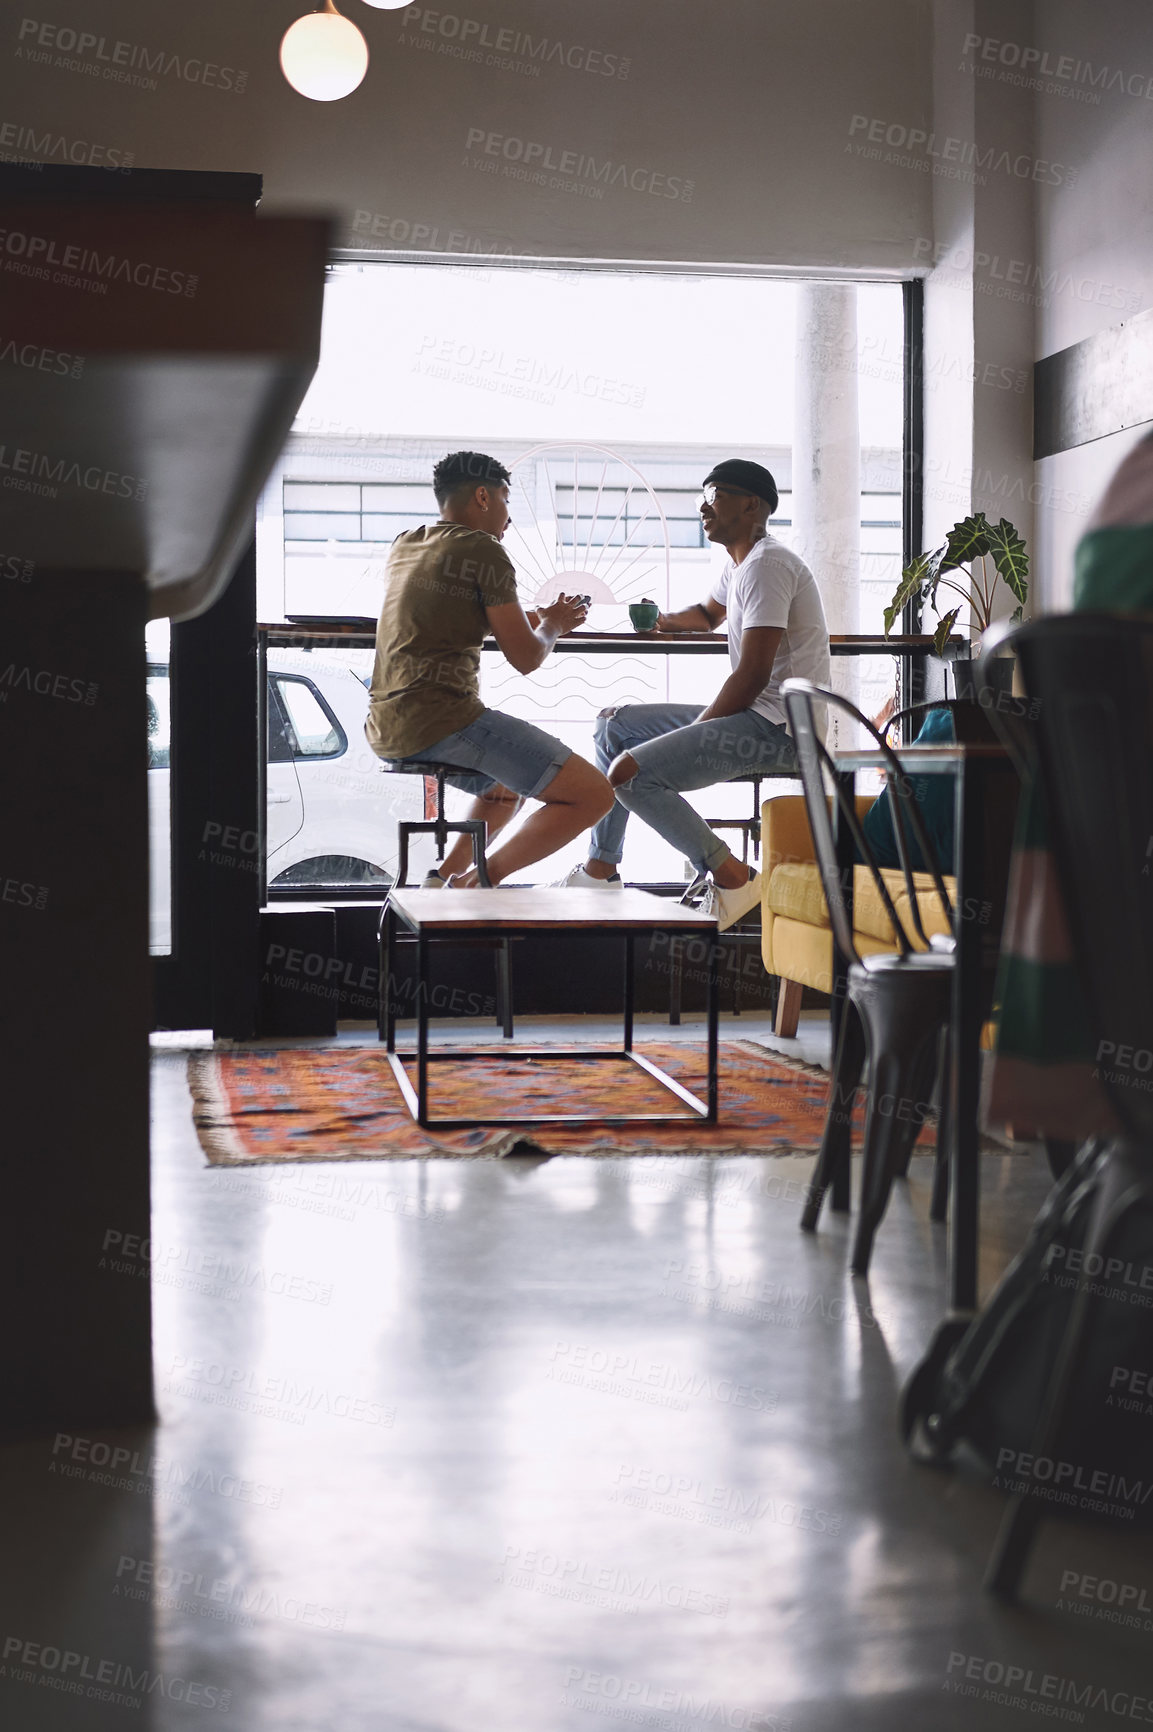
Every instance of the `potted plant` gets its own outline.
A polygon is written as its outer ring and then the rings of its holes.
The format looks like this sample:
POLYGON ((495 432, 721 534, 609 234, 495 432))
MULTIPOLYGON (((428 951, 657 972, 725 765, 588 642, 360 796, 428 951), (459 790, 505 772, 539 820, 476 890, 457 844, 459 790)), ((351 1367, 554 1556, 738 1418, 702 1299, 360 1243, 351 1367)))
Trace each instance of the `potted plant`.
POLYGON ((1028 592, 1028 557, 1024 541, 1007 518, 991 525, 984 512, 976 512, 953 526, 941 547, 917 557, 903 570, 898 588, 884 614, 884 632, 887 637, 907 604, 915 598, 927 601, 939 618, 933 639, 935 653, 942 655, 965 602, 969 605, 970 653, 979 650, 981 636, 991 624, 998 581, 1004 583, 1018 604, 1011 617, 1020 620, 1028 592), (943 613, 937 597, 942 589, 958 595, 962 601, 943 613), (960 581, 949 573, 961 574, 960 581))

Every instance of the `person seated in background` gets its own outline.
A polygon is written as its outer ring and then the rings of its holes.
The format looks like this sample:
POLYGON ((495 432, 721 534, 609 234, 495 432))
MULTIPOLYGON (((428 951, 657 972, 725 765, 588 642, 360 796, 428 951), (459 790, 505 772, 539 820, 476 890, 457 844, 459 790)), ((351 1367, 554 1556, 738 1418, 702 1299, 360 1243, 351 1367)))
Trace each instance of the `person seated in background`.
POLYGON ((656 631, 667 633, 716 628, 727 617, 730 674, 708 706, 681 704, 632 705, 600 712, 595 731, 597 761, 615 791, 615 805, 593 830, 588 858, 562 881, 569 886, 617 887, 629 813, 636 813, 690 862, 700 875, 712 874, 702 905, 724 931, 756 905, 761 891, 760 875, 738 860, 682 794, 750 773, 796 770, 796 756, 779 687, 787 677, 803 677, 826 687, 829 682, 829 638, 821 596, 809 567, 766 530, 779 501, 772 474, 757 462, 737 458, 719 463, 705 479, 699 508, 706 537, 730 555, 707 599, 679 612, 658 615, 656 631))
MULTIPOLYGON (((525 721, 485 707, 478 692, 481 644, 489 631, 516 672, 527 675, 542 665, 559 637, 584 621, 587 604, 566 594, 530 617, 518 600, 514 563, 500 544, 509 522, 509 470, 485 454, 463 451, 446 456, 434 467, 433 486, 441 520, 398 535, 389 555, 365 732, 374 753, 417 771, 428 761, 461 766, 448 783, 476 795, 469 816, 483 819, 490 842, 528 798, 543 804, 487 861, 492 884, 558 850, 611 809, 614 794, 603 774, 557 739, 525 721)), ((469 886, 476 883, 470 837, 461 836, 437 871, 429 873, 424 887, 469 886)))
MULTIPOLYGON (((955 873, 955 777, 938 774, 912 775, 908 777, 926 835, 943 873, 955 873)), ((882 868, 901 868, 891 793, 887 782, 866 814, 861 828, 876 863, 882 868)), ((945 704, 926 709, 912 744, 920 746, 955 743, 956 731, 951 709, 945 704)), ((906 826, 906 842, 911 870, 919 872, 930 869, 911 826, 906 826)), ((873 725, 887 736, 888 724, 897 707, 895 695, 873 719, 873 725)))

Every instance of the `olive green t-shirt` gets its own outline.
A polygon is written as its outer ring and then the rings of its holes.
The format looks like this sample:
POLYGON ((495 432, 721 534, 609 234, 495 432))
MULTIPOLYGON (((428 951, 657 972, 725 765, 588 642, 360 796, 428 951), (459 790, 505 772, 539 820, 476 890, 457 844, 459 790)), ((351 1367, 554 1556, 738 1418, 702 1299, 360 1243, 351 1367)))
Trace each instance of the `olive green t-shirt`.
POLYGON ((514 565, 496 538, 484 532, 442 521, 400 534, 394 542, 387 565, 385 596, 378 625, 366 736, 374 751, 384 757, 402 757, 428 747, 474 722, 485 710, 479 694, 480 647, 487 630, 485 608, 518 600, 514 565))

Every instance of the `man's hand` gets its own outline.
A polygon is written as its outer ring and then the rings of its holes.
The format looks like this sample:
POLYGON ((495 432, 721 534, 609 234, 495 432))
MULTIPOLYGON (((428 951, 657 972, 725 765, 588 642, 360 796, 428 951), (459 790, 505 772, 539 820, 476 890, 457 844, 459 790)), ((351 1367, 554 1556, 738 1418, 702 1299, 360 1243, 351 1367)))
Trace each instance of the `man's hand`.
POLYGON ((588 609, 586 603, 579 597, 560 594, 553 603, 538 610, 540 623, 548 628, 558 637, 574 630, 582 624, 587 617, 588 609))
POLYGON ((694 604, 688 608, 671 614, 659 613, 655 629, 658 633, 669 633, 715 631, 726 617, 726 608, 710 598, 704 602, 694 604))
POLYGON ((887 700, 879 712, 872 719, 873 726, 884 735, 897 708, 897 696, 894 692, 887 700))
POLYGON ((583 622, 587 613, 586 604, 578 598, 561 595, 550 606, 526 614, 517 601, 486 607, 486 617, 500 650, 519 674, 528 674, 536 671, 548 657, 557 638, 583 622))

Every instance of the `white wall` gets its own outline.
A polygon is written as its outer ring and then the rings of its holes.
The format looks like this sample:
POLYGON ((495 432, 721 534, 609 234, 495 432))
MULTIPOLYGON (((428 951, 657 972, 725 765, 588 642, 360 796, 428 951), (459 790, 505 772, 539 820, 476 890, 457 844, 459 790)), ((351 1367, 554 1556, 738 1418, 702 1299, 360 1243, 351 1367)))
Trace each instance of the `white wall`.
POLYGON ((1070 603, 1073 553, 1087 517, 1110 475, 1140 433, 1124 432, 1033 465, 1031 388, 1018 388, 1034 361, 1117 323, 1153 302, 1153 179, 1147 169, 1153 147, 1153 15, 1125 0, 935 0, 934 117, 939 146, 951 134, 1009 151, 1013 173, 990 165, 981 181, 934 180, 934 268, 926 287, 926 542, 939 538, 967 490, 976 506, 1010 517, 1031 542, 1034 610, 1061 609, 1070 603), (957 362, 967 354, 973 363, 968 390, 957 362))
MULTIPOLYGON (((934 240, 916 243, 933 267, 925 286, 925 545, 936 545, 954 521, 976 508, 1011 521, 1035 552, 1031 369, 1034 355, 1034 307, 1016 293, 1014 278, 1026 278, 1033 267, 1034 175, 1063 171, 1037 159, 1031 96, 1010 85, 984 79, 975 70, 974 41, 1006 37, 1030 40, 1031 0, 938 0, 934 10, 934 131, 940 171, 934 178, 934 240)), ((997 614, 1015 606, 1007 592, 999 592, 997 614)))
MULTIPOLYGON (((1056 91, 1036 94, 1038 148, 1062 156, 1079 168, 1074 184, 1042 189, 1038 207, 1038 356, 1054 353, 1153 304, 1153 53, 1153 16, 1147 8, 1118 0, 1095 0, 1091 8, 1072 0, 1047 0, 1038 9, 1037 44, 1048 53, 1050 67, 1065 71, 1056 91)), ((1146 429, 1122 432, 1037 464, 1044 503, 1039 516, 1039 538, 1054 607, 1069 605, 1073 551, 1084 520, 1116 466, 1146 429)))
POLYGON ((208 0, 182 7, 138 0, 54 0, 51 9, 16 8, 3 28, 0 148, 17 154, 21 127, 106 152, 132 153, 141 166, 261 171, 270 209, 303 204, 340 211, 343 239, 381 247, 515 251, 541 255, 731 262, 895 275, 912 265, 912 237, 929 232, 930 177, 860 161, 850 146, 864 124, 879 119, 925 130, 929 108, 929 12, 919 0, 815 0, 787 6, 756 0, 665 0, 650 4, 584 0, 579 7, 524 0, 383 12, 351 0, 343 8, 368 38, 372 60, 363 86, 341 103, 315 104, 289 90, 276 64, 279 37, 312 0, 208 0), (531 144, 572 160, 563 178, 575 192, 505 176, 504 139, 514 157, 531 144), (471 51, 482 23, 528 71, 454 58, 467 22, 471 51), (114 81, 115 54, 130 77, 143 49, 180 56, 180 69, 152 75, 154 90, 114 81), (53 44, 61 28, 103 39, 82 56, 96 74, 71 68, 53 44), (626 169, 635 186, 600 186, 579 164, 589 157, 626 169), (525 59, 524 32, 573 61, 525 59), (22 24, 22 11, 35 12, 43 31, 22 24))

